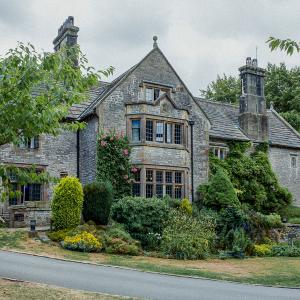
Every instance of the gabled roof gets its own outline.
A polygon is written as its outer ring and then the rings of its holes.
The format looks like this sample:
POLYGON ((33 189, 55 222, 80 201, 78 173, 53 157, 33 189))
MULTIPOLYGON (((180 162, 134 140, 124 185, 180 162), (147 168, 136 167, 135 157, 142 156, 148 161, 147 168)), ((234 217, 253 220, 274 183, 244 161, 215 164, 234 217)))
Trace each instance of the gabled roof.
POLYGON ((209 132, 210 136, 218 138, 233 140, 249 141, 249 139, 242 131, 239 127, 238 116, 238 107, 228 104, 217 102, 205 100, 201 98, 195 98, 200 106, 207 114, 211 122, 211 127, 209 132))
POLYGON ((86 110, 99 96, 105 92, 108 87, 109 83, 101 81, 95 88, 93 88, 88 92, 87 101, 77 104, 72 105, 72 106, 69 112, 68 118, 73 119, 78 119, 82 112, 86 110))
POLYGON ((96 107, 100 103, 116 89, 134 70, 139 66, 155 51, 159 51, 159 52, 163 57, 174 73, 178 78, 191 97, 199 107, 209 122, 209 119, 205 112, 204 112, 195 100, 192 94, 186 86, 175 70, 169 62, 163 53, 159 48, 160 47, 154 47, 141 61, 132 67, 117 78, 109 84, 103 93, 102 93, 92 101, 88 101, 91 103, 79 114, 79 119, 83 119, 93 112, 96 107))
MULTIPOLYGON (((212 137, 231 140, 249 141, 249 139, 243 132, 239 125, 238 119, 239 111, 239 107, 235 105, 211 101, 206 100, 199 98, 195 98, 204 111, 206 112, 210 119, 212 124, 209 135, 212 137)), ((269 109, 267 113, 269 117, 269 141, 271 145, 281 146, 283 147, 300 148, 300 134, 284 119, 273 109, 269 109)))
POLYGON ((178 107, 176 103, 174 101, 168 94, 169 93, 164 93, 152 103, 154 104, 152 105, 158 105, 163 99, 167 99, 173 106, 175 109, 180 110, 186 110, 189 114, 189 110, 185 108, 178 107))
POLYGON ((270 141, 271 145, 286 146, 294 148, 300 148, 300 134, 282 117, 273 109, 268 110, 269 119, 269 123, 270 141))

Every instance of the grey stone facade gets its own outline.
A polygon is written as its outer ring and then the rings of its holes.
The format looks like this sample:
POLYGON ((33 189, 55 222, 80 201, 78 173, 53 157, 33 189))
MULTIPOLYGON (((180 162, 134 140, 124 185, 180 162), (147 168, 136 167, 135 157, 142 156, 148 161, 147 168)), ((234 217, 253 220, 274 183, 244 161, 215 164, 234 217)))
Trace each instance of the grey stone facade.
MULTIPOLYGON (((127 135, 132 143, 131 161, 140 171, 141 195, 146 195, 146 170, 163 171, 166 177, 166 172, 178 172, 182 174, 182 197, 188 197, 191 201, 196 195, 196 187, 208 179, 208 154, 211 147, 220 148, 218 154, 226 153, 226 145, 230 140, 247 141, 270 141, 270 158, 273 168, 282 184, 289 189, 300 206, 300 135, 272 109, 266 110, 263 94, 263 76, 261 76, 261 95, 254 95, 243 90, 240 107, 232 105, 213 102, 194 97, 158 47, 156 39, 152 50, 137 64, 110 83, 101 82, 99 86, 92 89, 86 102, 75 106, 70 110, 69 119, 83 121, 87 124, 86 128, 77 133, 65 132, 58 136, 41 136, 39 149, 20 149, 16 146, 6 145, 0 148, 0 163, 13 164, 22 167, 27 167, 33 164, 49 172, 51 176, 59 177, 65 175, 78 176, 83 184, 95 181, 96 172, 96 149, 97 135, 100 130, 114 130, 127 135), (146 139, 145 127, 147 119, 165 124, 180 125, 182 141, 178 144, 146 139), (135 118, 141 121, 140 141, 132 142, 132 122, 135 118), (146 99, 146 90, 149 86, 160 90, 159 96, 151 101, 146 99)), ((37 219, 39 225, 49 224, 52 186, 44 186, 42 201, 31 201, 9 207, 8 202, 0 204, 0 215, 9 220, 12 227, 25 226, 33 218, 37 219), (14 221, 14 215, 24 213, 24 222, 14 221)), ((59 49, 62 44, 76 41, 78 28, 74 26, 74 19, 68 19, 59 31, 58 36, 55 40, 55 50, 59 49)), ((252 65, 248 73, 248 67, 242 68, 244 74, 256 75, 256 65, 252 65)), ((252 79, 247 77, 247 85, 253 84, 252 79)), ((166 193, 166 183, 162 194, 166 193)))
MULTIPOLYGON (((50 176, 58 178, 63 174, 67 174, 71 176, 77 176, 77 162, 76 133, 72 132, 63 132, 63 133, 55 137, 48 135, 44 135, 39 138, 39 147, 36 149, 22 149, 15 145, 5 145, 0 148, 0 163, 17 166, 25 168, 35 165, 37 169, 46 170, 50 176)), ((13 224, 18 222, 14 220, 14 214, 24 214, 24 223, 28 225, 30 219, 34 214, 39 226, 43 226, 49 224, 50 216, 50 200, 52 196, 53 187, 50 183, 50 185, 42 187, 42 197, 41 201, 33 201, 25 202, 19 205, 8 206, 8 202, 0 203, 0 212, 6 219, 10 221, 10 226, 17 226, 23 224, 13 224)))

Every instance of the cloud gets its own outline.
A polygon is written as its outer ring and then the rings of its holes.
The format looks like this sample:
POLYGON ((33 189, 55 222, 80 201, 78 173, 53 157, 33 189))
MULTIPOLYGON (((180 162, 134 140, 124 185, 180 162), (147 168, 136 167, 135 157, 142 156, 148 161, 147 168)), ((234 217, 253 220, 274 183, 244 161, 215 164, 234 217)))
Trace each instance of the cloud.
POLYGON ((158 44, 193 93, 199 95, 199 89, 205 88, 207 84, 216 78, 217 74, 225 74, 237 75, 239 66, 243 64, 247 56, 255 56, 257 46, 259 66, 266 66, 267 62, 277 63, 284 61, 290 66, 297 65, 300 56, 287 57, 284 53, 275 52, 271 53, 265 42, 270 35, 284 38, 289 37, 300 41, 299 33, 300 21, 299 16, 300 2, 296 0, 253 0, 249 2, 238 0, 163 0, 104 0, 100 1, 92 0, 81 1, 69 0, 0 0, 0 54, 4 53, 9 47, 15 46, 18 40, 29 41, 38 47, 50 52, 53 47, 52 42, 57 33, 57 29, 69 15, 73 15, 75 19, 75 24, 80 27, 79 38, 79 43, 92 64, 98 68, 112 65, 116 67, 116 76, 135 64, 152 49, 152 35, 158 35, 158 44))

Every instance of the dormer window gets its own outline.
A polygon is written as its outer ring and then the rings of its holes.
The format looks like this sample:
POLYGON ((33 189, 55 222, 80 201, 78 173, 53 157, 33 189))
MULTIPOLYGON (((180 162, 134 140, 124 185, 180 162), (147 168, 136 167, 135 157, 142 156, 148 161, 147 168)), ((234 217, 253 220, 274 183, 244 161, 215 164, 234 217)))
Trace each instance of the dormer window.
POLYGON ((143 83, 142 88, 143 89, 144 89, 145 100, 148 102, 152 102, 158 99, 162 94, 166 93, 170 93, 172 89, 171 87, 154 83, 150 83, 146 82, 148 83, 143 83))
POLYGON ((158 99, 162 92, 161 91, 159 88, 146 88, 146 101, 151 102, 156 100, 157 99, 158 99))

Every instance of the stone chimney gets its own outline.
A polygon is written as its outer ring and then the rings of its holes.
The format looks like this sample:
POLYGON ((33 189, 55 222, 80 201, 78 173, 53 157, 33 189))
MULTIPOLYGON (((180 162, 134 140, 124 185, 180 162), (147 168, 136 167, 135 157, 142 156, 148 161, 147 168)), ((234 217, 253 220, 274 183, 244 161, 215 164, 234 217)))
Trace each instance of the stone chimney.
POLYGON ((56 38, 55 38, 53 42, 54 46, 54 50, 57 51, 62 47, 66 45, 69 46, 73 46, 77 44, 77 40, 79 28, 75 26, 74 25, 74 18, 73 16, 69 16, 58 30, 58 34, 56 38))
POLYGON ((257 59, 252 59, 249 57, 247 57, 245 65, 239 69, 240 73, 242 91, 240 99, 239 116, 239 124, 241 128, 244 132, 252 141, 262 142, 268 140, 269 133, 268 118, 266 111, 266 102, 264 94, 264 84, 265 70, 258 67, 257 59))

